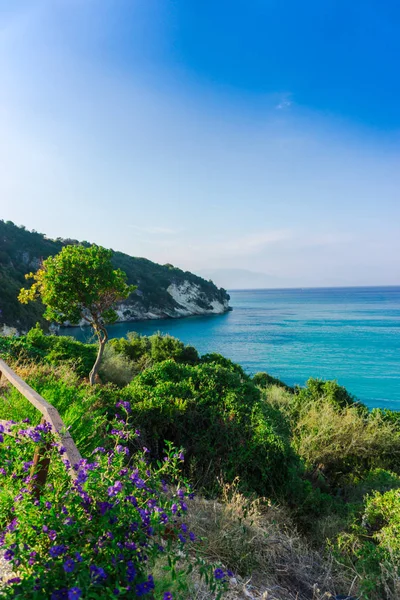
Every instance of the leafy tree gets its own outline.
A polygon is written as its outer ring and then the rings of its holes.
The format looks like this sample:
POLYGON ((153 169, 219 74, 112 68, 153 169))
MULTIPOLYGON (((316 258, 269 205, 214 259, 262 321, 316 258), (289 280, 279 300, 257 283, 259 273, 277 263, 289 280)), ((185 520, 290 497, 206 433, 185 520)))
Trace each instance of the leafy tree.
POLYGON ((135 288, 126 284, 126 274, 120 269, 114 270, 111 260, 112 252, 96 245, 85 247, 78 245, 70 245, 63 248, 60 253, 43 261, 42 265, 36 273, 27 273, 26 278, 35 280, 29 289, 21 289, 18 298, 20 302, 25 304, 40 297, 46 308, 43 316, 48 320, 62 324, 66 322, 77 323, 82 320, 91 326, 98 338, 99 346, 97 357, 89 376, 90 384, 94 383, 108 337, 106 324, 116 322, 117 316, 114 307, 117 302, 126 298, 135 288))

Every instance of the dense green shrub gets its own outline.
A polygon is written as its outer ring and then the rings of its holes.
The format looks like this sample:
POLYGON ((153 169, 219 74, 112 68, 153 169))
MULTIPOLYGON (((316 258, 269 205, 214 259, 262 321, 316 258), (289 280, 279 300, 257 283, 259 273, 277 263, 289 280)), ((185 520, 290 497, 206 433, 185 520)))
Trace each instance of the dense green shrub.
POLYGON ((238 364, 225 357, 220 354, 216 353, 209 353, 201 356, 201 362, 207 364, 211 363, 219 365, 231 372, 238 374, 242 378, 250 380, 250 378, 245 372, 243 368, 238 364))
POLYGON ((22 362, 43 360, 45 356, 45 352, 33 345, 30 341, 23 337, 10 337, 0 336, 0 358, 8 362, 18 361, 22 362))
POLYGON ((199 357, 196 349, 192 346, 186 346, 179 340, 169 335, 163 335, 159 333, 153 335, 150 337, 151 351, 151 358, 155 363, 167 360, 172 359, 179 363, 190 364, 195 364, 199 362, 199 357))
POLYGON ((294 388, 287 385, 279 379, 272 376, 265 372, 257 372, 252 378, 253 383, 261 388, 265 388, 272 385, 282 388, 289 392, 294 392, 294 388))
POLYGON ((367 600, 394 600, 398 598, 400 593, 400 489, 394 489, 384 493, 376 492, 367 498, 363 515, 354 524, 351 532, 340 535, 337 544, 339 558, 349 564, 358 575, 360 579, 361 597, 367 600))
POLYGON ((296 389, 298 403, 300 407, 324 400, 339 408, 344 408, 352 405, 357 402, 357 399, 347 391, 344 387, 339 385, 336 381, 327 380, 327 381, 315 378, 311 378, 307 380, 305 387, 296 389))
POLYGON ((115 338, 110 340, 109 343, 117 353, 120 353, 132 361, 135 362, 139 361, 144 355, 150 355, 151 347, 150 338, 146 336, 142 336, 136 332, 129 332, 126 338, 115 338))
POLYGON ((160 362, 171 359, 178 363, 187 364, 197 364, 200 360, 196 349, 192 346, 187 346, 179 340, 167 334, 156 333, 149 337, 143 336, 135 332, 129 332, 127 338, 115 339, 111 340, 110 343, 115 351, 125 356, 135 363, 136 368, 139 370, 160 362))
POLYGON ((48 335, 44 333, 38 324, 27 333, 28 334, 18 337, 0 337, 0 354, 6 361, 19 360, 19 362, 35 361, 36 362, 45 362, 55 366, 62 364, 67 365, 74 369, 79 376, 86 377, 92 368, 97 352, 95 344, 84 344, 69 336, 48 335))
POLYGON ((159 445, 166 439, 185 448, 191 475, 197 483, 210 488, 215 486, 217 477, 221 476, 226 481, 232 481, 239 475, 243 485, 262 494, 275 492, 280 495, 287 488, 290 477, 289 470, 297 464, 288 440, 283 433, 283 426, 281 420, 272 409, 268 409, 261 400, 259 391, 250 381, 218 364, 213 363, 194 366, 177 364, 172 359, 154 366, 137 376, 123 391, 123 397, 132 403, 132 423, 139 426, 154 454, 158 456, 161 450, 159 445))

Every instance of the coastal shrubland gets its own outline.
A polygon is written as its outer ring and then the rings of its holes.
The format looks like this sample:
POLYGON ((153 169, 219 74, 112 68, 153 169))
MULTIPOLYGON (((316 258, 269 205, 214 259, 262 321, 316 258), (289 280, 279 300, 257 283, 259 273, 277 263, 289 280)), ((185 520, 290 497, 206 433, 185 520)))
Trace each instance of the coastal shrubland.
MULTIPOLYGON (((157 556, 152 567, 157 599, 172 590, 175 597, 191 598, 202 567, 209 581, 216 582, 213 570, 233 571, 237 577, 247 577, 258 590, 269 590, 270 598, 329 599, 328 593, 348 595, 365 600, 393 600, 398 597, 400 554, 398 542, 400 515, 400 422, 396 412, 368 409, 337 383, 310 379, 304 388, 292 388, 265 373, 252 376, 235 363, 217 354, 199 355, 196 350, 171 337, 158 334, 148 337, 136 335, 109 342, 96 384, 90 387, 88 377, 96 352, 95 344, 83 344, 66 336, 46 335, 38 326, 24 336, 0 338, 0 354, 35 389, 58 409, 83 456, 89 461, 98 446, 141 470, 142 463, 159 481, 166 457, 173 455, 174 472, 164 475, 168 490, 165 502, 169 502, 183 477, 185 490, 191 485, 198 496, 188 504, 185 524, 198 540, 185 559, 177 562, 183 583, 165 587, 163 581, 170 576, 170 565, 157 556), (123 420, 128 437, 119 439, 114 419, 123 420), (126 450, 116 453, 118 438, 126 450), (176 460, 182 448, 186 460, 176 460), (195 563, 201 557, 205 564, 195 563)), ((0 419, 20 422, 29 416, 33 429, 40 423, 35 409, 14 390, 4 385, 1 389, 0 419)), ((88 485, 95 502, 103 502, 112 478, 118 481, 117 472, 109 472, 101 455, 88 485)), ((14 452, 24 464, 25 444, 34 442, 30 439, 19 444, 10 435, 0 451, 14 452)), ((7 469, 2 490, 8 490, 8 503, 18 496, 17 481, 7 469)), ((55 486, 66 486, 61 456, 51 476, 55 486)), ((99 540, 107 525, 92 514, 93 527, 99 540)), ((0 518, 7 519, 13 507, 0 497, 0 518)), ((31 574, 17 563, 23 583, 10 585, 32 585, 31 574)), ((32 518, 43 526, 46 512, 33 507, 32 518)), ((108 580, 125 594, 116 569, 108 580)), ((39 554, 37 565, 46 581, 43 554, 39 554)), ((214 597, 216 589, 202 588, 205 597, 214 597)), ((24 521, 19 540, 28 535, 28 525, 24 521)), ((54 503, 54 490, 48 490, 48 502, 54 503)), ((15 542, 12 536, 6 538, 6 550, 15 542)), ((82 574, 82 589, 91 589, 82 574)), ((60 582, 65 575, 59 558, 60 582)), ((122 535, 110 529, 116 541, 122 535)), ((23 494, 26 505, 33 499, 23 494)), ((22 553, 21 564, 30 558, 22 553)), ((107 572, 104 564, 93 564, 107 572)), ((118 464, 119 471, 129 468, 118 464)))

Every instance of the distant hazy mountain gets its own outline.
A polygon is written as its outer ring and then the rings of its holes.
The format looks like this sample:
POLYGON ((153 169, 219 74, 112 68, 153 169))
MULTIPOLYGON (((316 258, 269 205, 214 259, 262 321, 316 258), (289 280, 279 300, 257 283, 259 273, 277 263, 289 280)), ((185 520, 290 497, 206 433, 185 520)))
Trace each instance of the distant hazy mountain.
POLYGON ((205 269, 198 271, 201 276, 216 282, 218 286, 221 286, 226 289, 251 289, 277 287, 283 286, 284 284, 278 277, 272 276, 265 273, 251 271, 244 269, 205 269))

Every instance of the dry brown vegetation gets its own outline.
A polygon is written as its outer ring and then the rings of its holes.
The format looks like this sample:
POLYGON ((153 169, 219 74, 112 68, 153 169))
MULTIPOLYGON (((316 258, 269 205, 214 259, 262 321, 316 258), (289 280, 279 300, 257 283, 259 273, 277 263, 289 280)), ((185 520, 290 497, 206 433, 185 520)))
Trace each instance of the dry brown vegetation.
MULTIPOLYGON (((355 585, 354 574, 341 568, 339 573, 333 558, 313 550, 299 533, 284 508, 276 506, 265 500, 259 499, 247 499, 240 493, 236 484, 223 486, 223 494, 220 502, 198 498, 190 503, 188 519, 190 526, 201 540, 201 549, 205 556, 211 560, 220 563, 235 573, 235 577, 231 579, 227 598, 262 598, 270 600, 327 600, 340 593, 344 594, 351 592, 355 585)), ((199 584, 195 598, 206 597, 206 593, 199 584)))

